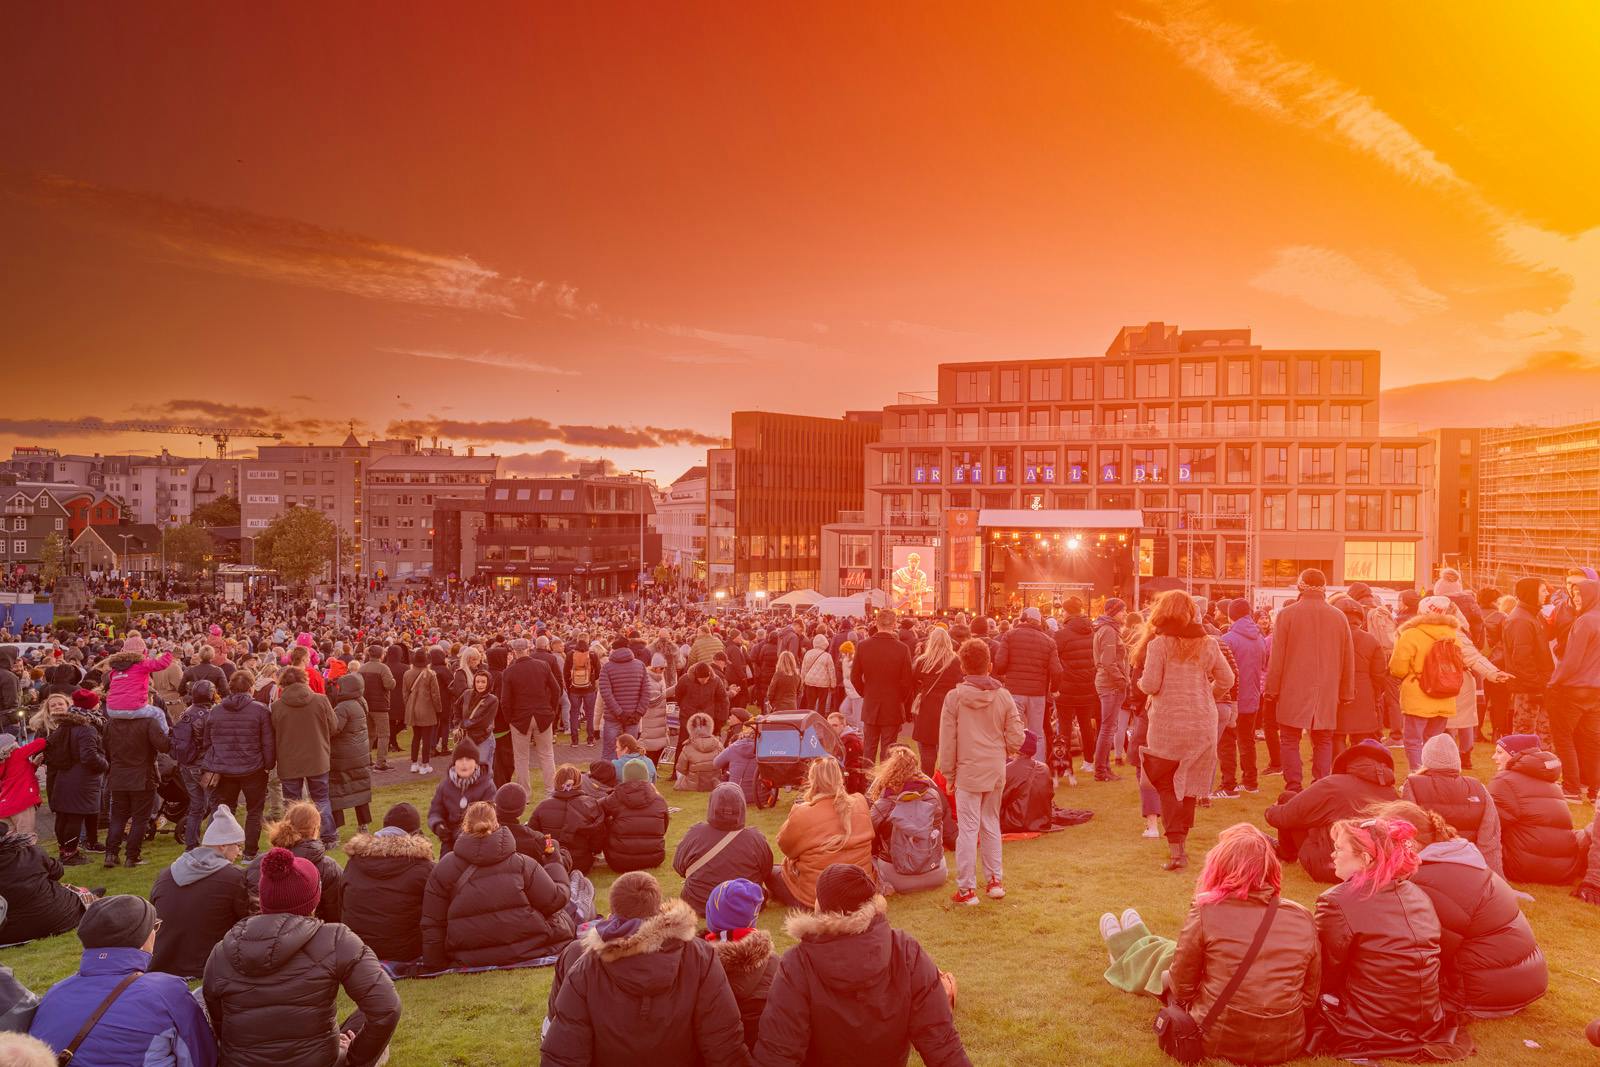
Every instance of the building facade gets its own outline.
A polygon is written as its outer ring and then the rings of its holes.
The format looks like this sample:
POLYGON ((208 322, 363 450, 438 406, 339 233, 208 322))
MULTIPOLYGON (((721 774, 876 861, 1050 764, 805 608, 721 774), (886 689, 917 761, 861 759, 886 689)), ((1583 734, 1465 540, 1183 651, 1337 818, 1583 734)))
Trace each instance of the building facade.
POLYGON ((707 468, 701 464, 690 469, 673 482, 658 498, 656 508, 656 527, 662 538, 662 563, 686 579, 704 579, 706 575, 707 515, 707 468))
POLYGON ((648 528, 655 507, 649 485, 634 478, 601 476, 494 479, 482 499, 439 498, 434 505, 433 575, 446 582, 453 573, 464 580, 511 590, 554 589, 585 597, 611 596, 636 590, 641 570, 660 560, 661 535, 648 528))
POLYGON ((379 456, 366 463, 364 501, 365 572, 378 581, 433 576, 434 509, 438 500, 447 497, 482 501, 488 486, 500 474, 500 456, 454 455, 449 449, 425 449, 412 452, 379 456))
POLYGON ((69 512, 48 486, 19 481, 14 474, 0 475, 0 567, 6 575, 38 574, 43 559, 45 543, 52 536, 58 537, 61 548, 60 565, 67 567, 67 549, 70 543, 69 512))
POLYGON ((1437 560, 1440 567, 1451 566, 1469 578, 1476 578, 1476 559, 1479 481, 1479 463, 1481 430, 1473 428, 1440 428, 1426 434, 1434 443, 1436 458, 1437 560))
POLYGON ((1556 585, 1578 568, 1600 568, 1600 421, 1566 425, 1485 429, 1481 433, 1478 481, 1476 572, 1479 582, 1510 591, 1518 577, 1538 576, 1556 585))
POLYGON ((821 536, 824 525, 837 521, 843 512, 861 508, 864 483, 862 461, 864 450, 879 439, 882 423, 877 412, 848 412, 840 419, 753 411, 733 413, 730 447, 707 451, 708 488, 707 555, 710 587, 739 596, 749 593, 781 594, 794 589, 819 588, 823 580, 821 536))
POLYGON ((259 446, 257 458, 239 460, 242 562, 254 563, 254 538, 262 534, 289 506, 319 509, 354 545, 354 559, 344 565, 359 575, 365 572, 364 494, 367 464, 377 458, 418 452, 417 442, 411 439, 373 440, 364 445, 352 433, 340 445, 280 444, 259 446))
MULTIPOLYGON (((1319 566, 1336 585, 1356 580, 1394 587, 1412 586, 1432 573, 1435 518, 1434 442, 1415 432, 1386 434, 1379 424, 1380 360, 1376 351, 1267 350, 1253 344, 1249 330, 1189 330, 1154 322, 1120 330, 1103 357, 941 364, 935 394, 906 394, 884 410, 882 439, 866 448, 865 509, 828 528, 823 539, 821 590, 835 595, 884 588, 912 550, 931 575, 931 594, 938 607, 973 610, 1059 593, 1048 566, 1013 555, 1009 532, 1004 546, 987 546, 977 537, 986 512, 1057 512, 1041 529, 1074 544, 1074 531, 1062 515, 1139 511, 1144 526, 1129 534, 1128 561, 1139 578, 1174 580, 1198 595, 1239 596, 1256 587, 1292 585, 1301 568, 1319 566)), ((1096 546, 1121 536, 1086 520, 1075 543, 1096 546)))

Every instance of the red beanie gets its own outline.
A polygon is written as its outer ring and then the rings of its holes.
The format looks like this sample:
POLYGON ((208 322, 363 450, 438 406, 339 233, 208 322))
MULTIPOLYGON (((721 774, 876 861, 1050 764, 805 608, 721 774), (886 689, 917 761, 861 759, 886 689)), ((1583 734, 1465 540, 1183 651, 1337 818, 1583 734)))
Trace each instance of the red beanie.
POLYGON ((319 871, 315 865, 283 848, 275 847, 268 851, 261 861, 258 892, 261 912, 265 914, 276 913, 288 913, 311 916, 318 905, 321 891, 319 871))

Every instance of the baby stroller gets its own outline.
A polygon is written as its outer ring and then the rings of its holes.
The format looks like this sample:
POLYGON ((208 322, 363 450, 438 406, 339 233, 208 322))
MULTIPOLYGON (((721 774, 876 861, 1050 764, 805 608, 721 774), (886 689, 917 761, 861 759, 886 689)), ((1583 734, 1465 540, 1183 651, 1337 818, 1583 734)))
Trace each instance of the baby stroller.
POLYGON ((774 807, 783 786, 799 786, 806 779, 812 759, 827 757, 842 761, 839 740, 834 729, 823 716, 814 711, 771 713, 752 720, 755 736, 757 763, 756 797, 758 807, 774 807))
POLYGON ((188 791, 181 777, 178 763, 169 756, 157 753, 158 786, 147 837, 153 839, 163 830, 171 831, 178 841, 182 842, 184 821, 190 809, 190 801, 188 791))

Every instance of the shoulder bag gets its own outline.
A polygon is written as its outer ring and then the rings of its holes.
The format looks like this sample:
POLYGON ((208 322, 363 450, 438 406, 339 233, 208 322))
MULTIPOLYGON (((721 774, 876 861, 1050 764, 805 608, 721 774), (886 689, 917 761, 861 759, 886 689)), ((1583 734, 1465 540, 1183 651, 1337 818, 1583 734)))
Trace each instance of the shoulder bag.
POLYGON ((135 971, 127 974, 86 1020, 67 1046, 57 1056, 57 1066, 69 1064, 73 1059, 77 1050, 113 1003, 139 978, 146 972, 135 971))
POLYGON ((1160 1049, 1170 1057, 1184 1064, 1196 1064, 1204 1058, 1204 1035, 1237 991, 1248 971, 1260 952, 1280 904, 1280 897, 1276 895, 1270 901, 1252 942, 1226 985, 1201 1021, 1196 1021, 1185 1008, 1174 1001, 1165 1004, 1156 1017, 1154 1027, 1160 1049))
POLYGON ((730 831, 705 853, 685 870, 684 877, 685 882, 706 865, 730 844, 736 838, 741 834, 742 828, 730 831))

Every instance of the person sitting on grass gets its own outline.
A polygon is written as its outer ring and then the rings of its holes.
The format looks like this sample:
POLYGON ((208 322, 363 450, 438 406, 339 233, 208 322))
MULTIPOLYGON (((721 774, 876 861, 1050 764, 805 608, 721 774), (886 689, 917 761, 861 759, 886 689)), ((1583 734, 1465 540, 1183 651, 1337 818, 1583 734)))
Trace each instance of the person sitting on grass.
POLYGON ((757 782, 758 764, 754 729, 746 726, 736 724, 730 719, 729 730, 730 736, 729 743, 713 760, 714 767, 726 773, 728 781, 740 787, 747 803, 753 804, 758 802, 757 782))
POLYGON ((609 889, 609 914, 561 953, 553 975, 540 1063, 546 1067, 588 1067, 594 1065, 696 1064, 705 1067, 745 1067, 750 1063, 739 1008, 713 946, 697 937, 694 912, 682 899, 665 900, 655 877, 639 870, 619 876, 609 889))
POLYGON ((803 1064, 903 1064, 914 1046, 926 1067, 964 1067, 970 1063, 952 1018, 954 980, 941 972, 914 937, 889 925, 886 899, 876 894, 871 877, 854 865, 839 863, 829 866, 817 880, 815 911, 790 913, 785 929, 798 943, 784 954, 772 982, 753 1054, 756 1067, 786 1067, 803 1064))
POLYGON ((1332 773, 1299 792, 1285 791, 1265 813, 1265 821, 1279 831, 1277 854, 1285 862, 1299 861, 1312 879, 1330 883, 1338 880, 1333 864, 1331 829, 1336 820, 1353 816, 1374 805, 1396 800, 1394 760, 1387 747, 1370 738, 1350 747, 1333 759, 1332 773))
POLYGON ((7 901, 8 907, 0 917, 0 944, 14 944, 50 936, 76 929, 92 896, 86 891, 61 882, 65 870, 60 861, 48 855, 33 842, 34 834, 15 832, 7 822, 0 822, 0 900, 7 901))
POLYGON ((755 927, 765 896, 760 884, 739 877, 713 887, 705 905, 706 939, 714 948, 739 1008, 747 1046, 753 1048, 758 1037, 760 1020, 779 964, 770 934, 755 927))
POLYGON ((624 760, 623 780, 613 793, 601 802, 606 816, 606 841, 604 853, 607 865, 614 871, 620 873, 658 867, 666 860, 665 840, 670 818, 665 801, 648 778, 649 766, 647 760, 624 760))
POLYGON ((180 977, 151 970, 151 957, 162 923, 153 905, 137 895, 116 895, 94 902, 77 926, 83 949, 78 972, 53 985, 39 1003, 28 1032, 60 1055, 72 1048, 71 1062, 86 1064, 182 1064, 186 1067, 213 1067, 218 1061, 217 1042, 202 1010, 180 977), (104 1004, 104 1013, 81 1039, 77 1040, 84 1023, 104 1004))
POLYGON ((657 770, 655 762, 649 758, 642 743, 631 734, 622 734, 617 741, 618 758, 612 761, 619 781, 623 779, 626 766, 632 762, 638 762, 647 769, 648 780, 652 783, 657 782, 657 770))
MULTIPOLYGON (((201 976, 213 946, 240 920, 253 913, 244 869, 235 865, 243 849, 244 832, 229 808, 218 806, 198 846, 181 854, 156 878, 149 897, 165 927, 152 959, 152 969, 192 980, 201 976)), ((195 690, 211 683, 196 683, 195 690)))
POLYGON ((552 837, 522 822, 527 805, 528 795, 526 789, 518 783, 511 782, 501 786, 496 792, 494 802, 497 817, 501 825, 511 832, 516 843, 517 851, 542 865, 554 864, 559 866, 563 876, 568 876, 573 869, 571 855, 552 837))
POLYGON ((1282 868, 1269 837, 1250 824, 1238 823, 1222 831, 1206 858, 1196 885, 1193 902, 1176 941, 1151 933, 1135 909, 1101 915, 1100 928, 1111 962, 1104 977, 1113 986, 1126 992, 1150 995, 1183 1006, 1195 1020, 1205 1020, 1238 969, 1276 898, 1265 940, 1235 993, 1203 1030, 1204 1056, 1254 1064, 1278 1064, 1301 1056, 1307 1039, 1307 1018, 1316 1005, 1320 978, 1320 949, 1312 914, 1299 904, 1281 898, 1282 868))
POLYGON ((1050 830, 1053 824, 1054 790, 1050 768, 1037 758, 1040 739, 1032 730, 1025 730, 1023 742, 1016 755, 1007 764, 1004 790, 1002 795, 1001 824, 1002 833, 1038 833, 1050 830))
MULTIPOLYGON (((588 793, 583 787, 583 775, 575 765, 563 764, 556 769, 553 794, 536 807, 529 821, 529 827, 554 839, 570 855, 572 865, 570 869, 588 875, 592 869, 596 855, 605 850, 607 823, 601 799, 588 793)), ((610 769, 609 761, 602 764, 610 769)))
POLYGON ((616 765, 612 760, 598 759, 590 763, 587 773, 582 776, 581 785, 586 794, 598 799, 603 799, 613 791, 620 782, 616 765))
MULTIPOLYGON (((1527 918, 1523 915, 1515 891, 1490 868, 1480 850, 1452 827, 1440 814, 1404 800, 1385 805, 1374 813, 1380 819, 1407 821, 1418 833, 1409 845, 1418 855, 1419 866, 1411 878, 1432 900, 1442 931, 1442 984, 1446 1009, 1478 1018, 1496 1018, 1514 1015, 1545 994, 1548 986, 1548 967, 1527 918)), ((1442 739, 1454 746, 1452 739, 1440 734, 1428 743, 1442 739)))
POLYGON ((706 819, 690 827, 678 844, 673 857, 673 870, 685 878, 681 896, 699 913, 703 914, 709 894, 720 884, 733 880, 748 880, 760 885, 769 877, 773 862, 771 847, 759 828, 746 826, 747 807, 743 794, 735 784, 725 782, 717 785, 708 798, 706 819))
POLYGON ((424 967, 431 972, 454 966, 504 966, 552 955, 572 940, 576 926, 565 912, 570 887, 563 871, 555 878, 544 866, 519 853, 510 830, 500 825, 492 803, 479 801, 469 806, 454 850, 442 857, 427 881, 421 916, 424 967))
POLYGON ((470 740, 462 739, 452 752, 452 762, 445 777, 439 780, 429 807, 428 824, 441 843, 441 857, 452 849, 466 810, 474 802, 493 803, 497 791, 490 776, 479 763, 478 749, 470 740))
MULTIPOLYGON (((315 804, 308 801, 298 801, 289 805, 282 820, 269 826, 268 837, 271 847, 285 849, 310 863, 318 870, 321 880, 317 917, 326 922, 337 922, 341 919, 344 878, 343 869, 327 852, 320 839, 321 816, 315 804)), ((262 853, 245 868, 246 884, 253 901, 257 901, 262 853)))
POLYGON ((433 845, 422 832, 420 815, 412 804, 400 803, 390 808, 383 817, 382 827, 374 833, 359 833, 344 844, 347 862, 344 868, 345 890, 343 894, 342 921, 372 949, 380 960, 398 963, 417 963, 422 957, 421 911, 426 884, 435 867, 433 845))
POLYGON ((676 778, 675 787, 680 790, 710 792, 722 779, 714 761, 724 748, 714 735, 714 723, 710 714, 698 713, 690 717, 688 724, 689 736, 678 754, 675 767, 676 778))
POLYGON ((1514 734, 1498 739, 1492 756, 1497 770, 1488 787, 1501 821, 1503 863, 1507 880, 1567 886, 1584 877, 1591 830, 1575 831, 1571 812, 1560 790, 1561 762, 1555 754, 1541 750, 1535 734, 1514 734))
POLYGON ((402 1007, 393 983, 370 948, 348 927, 316 918, 323 885, 315 864, 276 846, 263 856, 260 866, 259 898, 261 913, 240 921, 211 952, 201 987, 209 1019, 219 1038, 220 1063, 235 1067, 371 1067, 387 1060, 388 1044, 400 1020, 402 1007), (338 1026, 336 1013, 341 991, 353 1001, 357 1011, 338 1026))
POLYGON ((875 834, 866 797, 846 792, 841 767, 833 758, 821 757, 812 760, 802 798, 795 802, 778 834, 777 843, 785 858, 781 865, 774 867, 767 881, 774 899, 786 906, 809 909, 815 907, 816 880, 829 865, 843 863, 857 866, 875 883, 872 845, 875 834))
POLYGON ((1439 734, 1428 740, 1421 749, 1422 770, 1407 775, 1402 787, 1402 798, 1424 809, 1438 814, 1457 836, 1476 846, 1491 872, 1504 876, 1500 820, 1497 807, 1484 784, 1474 777, 1462 773, 1461 754, 1455 739, 1447 734, 1439 734))
POLYGON ((919 756, 906 746, 895 743, 878 767, 866 792, 874 834, 874 850, 877 881, 885 895, 943 888, 949 872, 943 849, 943 826, 946 802, 943 793, 920 769, 919 756))

